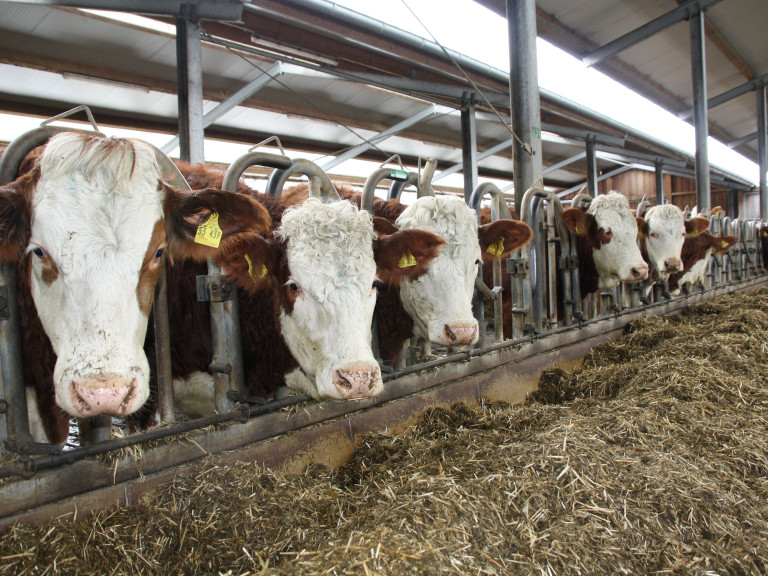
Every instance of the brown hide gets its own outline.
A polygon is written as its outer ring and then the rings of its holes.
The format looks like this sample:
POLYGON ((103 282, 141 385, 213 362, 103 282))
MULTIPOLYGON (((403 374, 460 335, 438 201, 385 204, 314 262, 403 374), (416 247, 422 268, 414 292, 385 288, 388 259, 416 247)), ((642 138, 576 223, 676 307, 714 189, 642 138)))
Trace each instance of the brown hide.
POLYGON ((736 237, 732 236, 714 236, 706 230, 694 236, 686 236, 684 240, 681 256, 683 267, 682 271, 669 276, 668 281, 669 290, 673 291, 679 288, 679 280, 697 263, 701 261, 707 256, 707 252, 711 249, 716 254, 723 254, 729 250, 737 241, 736 237))

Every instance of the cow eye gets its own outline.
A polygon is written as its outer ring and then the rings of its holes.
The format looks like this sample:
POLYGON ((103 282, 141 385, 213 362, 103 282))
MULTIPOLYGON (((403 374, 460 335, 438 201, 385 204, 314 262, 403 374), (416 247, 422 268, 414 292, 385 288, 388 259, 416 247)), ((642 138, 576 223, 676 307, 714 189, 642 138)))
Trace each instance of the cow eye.
POLYGON ((154 259, 158 259, 161 258, 165 250, 165 248, 159 248, 154 255, 154 259))
POLYGON ((655 239, 659 237, 658 236, 656 233, 650 233, 650 237, 655 239))
POLYGON ((297 292, 301 292, 302 288, 301 287, 297 282, 293 281, 290 281, 286 284, 292 291, 297 292))
POLYGON ((33 252, 38 258, 43 259, 47 259, 48 257, 47 253, 40 247, 39 246, 35 246, 32 250, 32 254, 33 252))
POLYGON ((609 228, 607 227, 603 229, 603 232, 605 236, 610 237, 612 236, 612 230, 609 228))
POLYGON ((373 281, 372 286, 373 289, 378 289, 382 287, 382 282, 378 278, 373 281))
POLYGON ((474 264, 475 264, 476 267, 480 265, 481 263, 481 259, 477 259, 474 264))

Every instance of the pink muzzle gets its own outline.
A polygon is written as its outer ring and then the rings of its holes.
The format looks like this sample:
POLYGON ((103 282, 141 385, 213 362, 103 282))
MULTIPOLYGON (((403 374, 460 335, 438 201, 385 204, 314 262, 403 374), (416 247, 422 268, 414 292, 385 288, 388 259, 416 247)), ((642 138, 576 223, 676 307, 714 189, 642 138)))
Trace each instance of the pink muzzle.
POLYGON ((105 379, 89 379, 71 382, 70 389, 72 396, 72 405, 77 409, 79 417, 91 417, 101 415, 128 415, 137 410, 140 406, 134 406, 137 402, 138 379, 128 380, 119 376, 105 379))

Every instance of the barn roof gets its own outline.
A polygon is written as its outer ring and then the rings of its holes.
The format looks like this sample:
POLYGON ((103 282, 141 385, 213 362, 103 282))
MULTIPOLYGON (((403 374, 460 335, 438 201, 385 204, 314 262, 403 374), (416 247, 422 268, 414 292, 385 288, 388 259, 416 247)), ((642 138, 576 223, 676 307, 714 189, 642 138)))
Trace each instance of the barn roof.
MULTIPOLYGON (((285 147, 328 154, 320 166, 345 152, 367 146, 359 157, 382 162, 396 153, 412 165, 418 157, 436 157, 439 171, 456 170, 461 161, 461 103, 473 97, 477 106, 477 141, 480 178, 512 179, 510 132, 483 99, 487 99, 504 118, 509 116, 508 75, 457 53, 447 54, 437 45, 324 0, 255 0, 245 4, 239 22, 225 15, 205 14, 214 20, 204 20, 203 83, 206 113, 215 117, 205 136, 253 144, 277 134, 285 147), (239 93, 244 99, 224 111, 216 105, 239 93), (481 97, 466 78, 482 90, 481 97)), ((123 4, 110 0, 55 1, 39 0, 35 3, 0 2, 0 110, 47 116, 87 103, 101 123, 176 133, 177 126, 176 51, 174 34, 116 20, 60 4, 72 4, 116 8, 123 4)), ((671 146, 542 90, 543 165, 547 184, 567 189, 585 181, 584 139, 595 138, 598 146, 598 170, 605 173, 636 165, 652 166, 657 158, 666 158, 666 170, 684 175, 693 175, 693 158, 671 146)), ((582 40, 597 45, 623 29, 618 23, 608 31, 570 7, 578 2, 539 0, 539 29, 542 36, 572 49, 582 40)), ((676 111, 690 106, 685 84, 668 85, 649 53, 616 65, 623 54, 598 66, 609 72, 616 66, 628 77, 652 78, 665 100, 636 81, 632 87, 676 111)), ((743 17, 742 23, 722 24, 720 30, 741 52, 755 75, 766 74, 765 41, 743 17)), ((603 18, 621 20, 625 11, 634 18, 626 28, 676 4, 673 0, 582 1, 578 4, 603 6, 603 18)), ((715 129, 735 138, 751 131, 746 95, 712 116, 715 129)), ((751 182, 713 168, 712 187, 752 188, 751 182)), ((662 59, 680 65, 685 56, 679 38, 672 37, 663 45, 675 55, 662 59)), ((167 0, 154 5, 186 5, 186 9, 206 9, 210 1, 167 0)), ((762 0, 727 0, 721 5, 750 5, 759 12, 768 10, 762 0)), ((738 83, 738 72, 723 81, 713 72, 719 89, 738 83)), ((745 143, 738 150, 754 157, 754 143, 745 143)), ((497 10, 504 0, 481 0, 497 10)), ((172 18, 161 14, 152 18, 172 24, 172 18)), ((227 0, 225 9, 239 1, 227 0)))

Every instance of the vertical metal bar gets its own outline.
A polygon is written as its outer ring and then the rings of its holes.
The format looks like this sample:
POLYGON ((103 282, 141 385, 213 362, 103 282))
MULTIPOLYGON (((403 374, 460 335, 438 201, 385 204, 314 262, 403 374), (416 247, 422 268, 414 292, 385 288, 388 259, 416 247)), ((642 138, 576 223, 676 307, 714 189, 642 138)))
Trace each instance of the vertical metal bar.
POLYGON ((202 95, 202 72, 201 29, 199 21, 192 19, 176 19, 177 33, 176 45, 177 49, 177 66, 180 156, 182 160, 194 163, 204 162, 203 100, 202 95))
POLYGON ((506 0, 506 10, 509 34, 510 66, 510 86, 512 123, 517 137, 513 146, 514 155, 514 164, 515 206, 521 206, 524 193, 542 176, 540 100, 538 81, 536 40, 537 36, 535 0, 506 0))
POLYGON ((587 180, 587 193, 594 198, 597 197, 598 192, 597 189, 597 171, 595 143, 595 137, 588 137, 586 141, 587 180))
POLYGON ((470 198, 477 185, 478 177, 477 148, 477 143, 474 101, 471 99, 467 102, 462 102, 461 117, 462 157, 463 165, 464 189, 464 198, 466 203, 469 204, 470 198))
POLYGON ((739 217, 738 191, 734 188, 730 188, 727 193, 726 200, 727 198, 726 214, 734 218, 739 217))
POLYGON ((23 375, 20 324, 20 320, 17 302, 17 270, 15 262, 0 265, 0 285, 5 287, 5 304, 3 314, 0 320, 0 366, 4 399, 6 403, 5 427, 0 429, 0 440, 4 441, 8 440, 17 449, 31 444, 32 440, 29 430, 27 418, 26 393, 23 375))
POLYGON ((696 148, 695 158, 696 166, 697 205, 700 212, 711 209, 710 192, 710 179, 708 153, 708 121, 706 73, 705 32, 704 12, 699 11, 690 17, 690 33, 693 89, 694 111, 694 121, 696 148))
POLYGON ((758 164, 760 172, 759 182, 760 200, 760 218, 764 220, 768 220, 768 184, 767 180, 768 174, 768 118, 766 108, 766 88, 765 84, 761 84, 757 89, 757 104, 758 164))
POLYGON ((163 256, 162 269, 155 290, 153 306, 154 329, 155 333, 156 370, 156 380, 158 388, 158 400, 160 417, 162 422, 173 422, 175 418, 173 397, 171 352, 170 345, 170 328, 168 314, 167 281, 166 262, 163 256))
POLYGON ((663 159, 657 159, 655 162, 655 177, 656 199, 656 205, 663 205, 665 200, 664 187, 663 164, 663 159))

